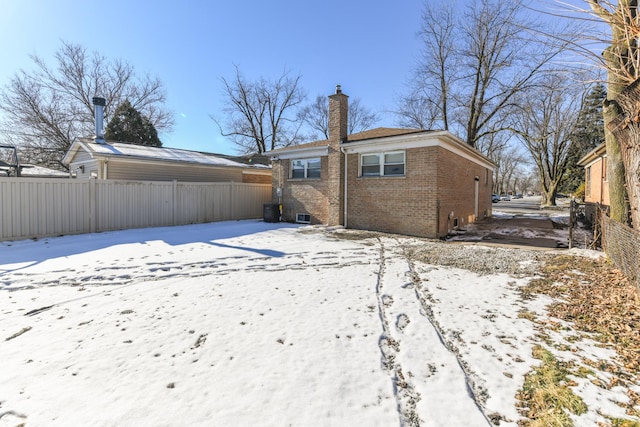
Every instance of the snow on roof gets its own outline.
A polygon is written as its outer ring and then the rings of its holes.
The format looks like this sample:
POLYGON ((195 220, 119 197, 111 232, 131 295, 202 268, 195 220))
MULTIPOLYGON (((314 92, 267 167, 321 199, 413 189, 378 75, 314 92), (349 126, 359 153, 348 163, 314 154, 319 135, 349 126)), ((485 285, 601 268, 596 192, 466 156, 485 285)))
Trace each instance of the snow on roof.
MULTIPOLYGON (((44 177, 51 178, 69 178, 69 173, 67 172, 56 170, 41 166, 29 164, 21 164, 21 170, 20 175, 21 177, 44 178, 44 177)), ((15 171, 12 167, 8 166, 0 166, 0 177, 11 176, 15 176, 15 171)))
POLYGON ((40 166, 27 164, 22 164, 21 176, 26 177, 69 177, 69 173, 40 166))
POLYGON ((99 144, 89 140, 82 140, 82 143, 94 154, 105 156, 118 156, 141 159, 151 159, 163 161, 194 163, 216 166, 269 169, 269 166, 255 164, 249 165, 210 153, 164 147, 154 147, 114 142, 109 142, 105 144, 99 144))

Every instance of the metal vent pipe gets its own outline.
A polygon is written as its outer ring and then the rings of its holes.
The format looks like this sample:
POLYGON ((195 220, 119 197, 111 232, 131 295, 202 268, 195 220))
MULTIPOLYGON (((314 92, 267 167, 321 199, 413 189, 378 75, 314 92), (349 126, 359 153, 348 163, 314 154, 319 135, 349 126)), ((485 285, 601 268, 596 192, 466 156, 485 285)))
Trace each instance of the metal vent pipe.
POLYGON ((104 137, 104 107, 106 104, 106 100, 101 97, 93 97, 93 102, 95 113, 95 136, 94 138, 96 143, 104 144, 106 141, 104 137))

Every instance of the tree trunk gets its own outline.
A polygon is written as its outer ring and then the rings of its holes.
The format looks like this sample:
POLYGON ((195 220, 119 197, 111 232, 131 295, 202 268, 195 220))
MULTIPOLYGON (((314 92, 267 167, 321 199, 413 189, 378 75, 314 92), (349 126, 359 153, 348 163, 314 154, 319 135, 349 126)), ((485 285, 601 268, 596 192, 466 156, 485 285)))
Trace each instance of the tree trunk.
POLYGON ((625 183, 625 170, 618 137, 611 129, 620 120, 619 116, 621 112, 609 98, 605 103, 603 111, 605 130, 605 138, 607 158, 607 179, 609 183, 610 213, 611 218, 623 224, 628 224, 629 214, 627 200, 627 193, 625 183))
POLYGON ((551 183, 548 187, 544 188, 543 198, 543 202, 542 205, 547 206, 557 206, 556 200, 557 190, 557 183, 551 183))
MULTIPOLYGON (((618 68, 611 66, 608 74, 607 99, 604 104, 603 112, 605 131, 605 138, 607 157, 607 178, 609 182, 610 212, 610 217, 619 222, 625 224, 629 224, 629 213, 627 199, 627 193, 625 185, 625 170, 620 149, 620 145, 617 136, 611 131, 612 123, 616 121, 620 112, 613 102, 622 91, 625 85, 618 74, 614 71, 618 68)), ((608 63, 620 67, 618 58, 613 51, 613 45, 604 50, 603 56, 608 63)), ((614 34, 614 39, 618 39, 622 36, 614 34)))
MULTIPOLYGON (((640 78, 622 91, 617 97, 615 102, 610 102, 609 113, 615 113, 607 125, 608 129, 619 143, 619 149, 618 154, 624 170, 623 178, 626 182, 625 192, 628 197, 630 208, 627 212, 631 215, 631 224, 635 229, 640 229, 640 78)), ((610 158, 609 148, 607 144, 607 158, 610 158)), ((626 217, 623 222, 628 222, 626 217)))

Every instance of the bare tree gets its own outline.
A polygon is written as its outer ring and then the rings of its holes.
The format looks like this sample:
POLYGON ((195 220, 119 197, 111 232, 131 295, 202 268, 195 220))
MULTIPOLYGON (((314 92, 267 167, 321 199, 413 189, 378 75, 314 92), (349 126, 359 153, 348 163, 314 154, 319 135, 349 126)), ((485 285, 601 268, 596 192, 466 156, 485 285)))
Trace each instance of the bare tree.
MULTIPOLYGON (((576 86, 565 81, 560 75, 549 75, 539 87, 537 91, 529 93, 525 98, 521 99, 519 113, 513 116, 514 131, 529 152, 536 166, 542 187, 543 197, 543 204, 554 206, 557 192, 557 188, 567 169, 569 149, 583 98, 576 96, 576 86)), ((582 93, 587 94, 584 89, 582 93)))
POLYGON ((512 135, 502 132, 488 134, 486 137, 479 140, 475 148, 495 162, 498 162, 500 159, 509 148, 509 140, 512 135))
POLYGON ((431 129, 437 123, 444 131, 449 129, 450 92, 453 84, 458 77, 456 62, 459 59, 455 48, 456 26, 452 3, 446 3, 439 9, 431 4, 427 3, 423 11, 421 29, 419 34, 424 47, 421 57, 409 87, 409 93, 401 96, 398 102, 398 115, 402 126, 424 129, 431 129))
POLYGON ((106 118, 121 103, 127 100, 159 130, 170 130, 173 123, 172 115, 164 106, 166 95, 163 85, 159 79, 148 76, 137 78, 133 66, 117 59, 111 61, 97 53, 88 53, 86 49, 79 45, 64 42, 55 55, 57 65, 50 67, 38 56, 32 56, 36 71, 30 72, 22 70, 16 73, 7 86, 0 91, 0 108, 4 113, 2 128, 9 142, 19 146, 28 161, 56 168, 63 168, 61 160, 75 138, 94 135, 94 112, 92 99, 95 95, 106 98, 105 114, 106 118))
POLYGON ((500 119, 515 107, 515 100, 518 95, 532 88, 546 71, 550 63, 565 47, 566 41, 561 42, 543 37, 541 33, 532 30, 537 26, 528 20, 523 1, 505 2, 489 0, 482 0, 471 5, 459 15, 454 15, 450 6, 435 11, 428 6, 423 16, 423 28, 421 32, 424 46, 424 55, 415 75, 409 95, 403 99, 398 113, 407 120, 418 110, 431 120, 422 120, 460 134, 471 147, 479 147, 483 138, 508 130, 500 119), (423 98, 423 103, 418 102, 416 98, 423 98))
POLYGON ((516 190, 517 182, 517 178, 521 173, 520 169, 522 165, 526 164, 526 159, 522 152, 520 147, 506 144, 498 147, 493 153, 492 161, 497 165, 494 174, 494 193, 501 194, 511 192, 516 190))
POLYGON ((298 144, 301 121, 297 119, 297 109, 306 98, 306 94, 299 84, 301 75, 291 77, 288 71, 284 70, 277 80, 268 80, 262 77, 256 81, 249 81, 242 75, 237 65, 234 80, 221 79, 224 85, 225 106, 223 110, 226 115, 224 122, 212 117, 220 129, 222 136, 229 136, 242 152, 247 153, 256 152, 260 153, 277 148, 298 144))
POLYGON ((522 173, 519 180, 519 187, 521 190, 522 194, 528 194, 526 193, 537 191, 539 186, 539 181, 537 178, 537 173, 530 171, 522 173))
POLYGON ((397 124, 404 128, 414 128, 428 130, 434 129, 438 127, 438 110, 434 103, 430 101, 430 97, 422 92, 420 89, 412 89, 413 91, 407 95, 403 95, 398 99, 395 113, 397 116, 397 124))
MULTIPOLYGON (((312 138, 328 138, 329 118, 328 101, 326 96, 318 95, 313 103, 306 106, 301 110, 299 116, 313 131, 318 132, 318 134, 312 136, 312 138)), ((369 129, 379 120, 378 115, 370 110, 362 104, 359 98, 354 98, 349 101, 348 112, 348 134, 354 133, 369 129)))

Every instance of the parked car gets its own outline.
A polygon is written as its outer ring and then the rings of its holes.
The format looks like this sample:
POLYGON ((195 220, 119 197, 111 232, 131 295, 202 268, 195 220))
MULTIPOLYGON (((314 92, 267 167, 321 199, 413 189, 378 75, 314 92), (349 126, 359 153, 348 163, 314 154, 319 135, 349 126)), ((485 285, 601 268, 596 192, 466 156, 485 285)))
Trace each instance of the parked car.
POLYGON ((499 202, 500 200, 500 196, 497 194, 492 194, 492 202, 495 203, 499 202))
POLYGON ((523 195, 521 194, 516 194, 512 196, 512 199, 522 199, 523 197, 523 195))
POLYGON ((503 194, 505 195, 500 196, 500 200, 503 201, 510 201, 511 199, 511 197, 507 194, 503 194))

